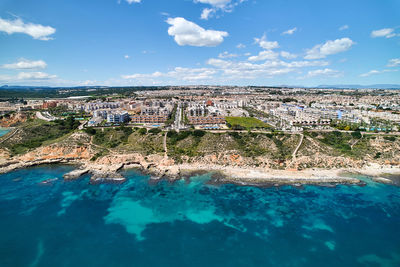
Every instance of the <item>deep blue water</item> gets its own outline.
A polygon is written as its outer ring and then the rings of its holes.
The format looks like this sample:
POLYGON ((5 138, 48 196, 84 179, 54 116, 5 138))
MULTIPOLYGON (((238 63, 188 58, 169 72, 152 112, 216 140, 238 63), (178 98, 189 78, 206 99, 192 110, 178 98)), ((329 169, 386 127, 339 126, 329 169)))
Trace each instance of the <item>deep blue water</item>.
POLYGON ((341 186, 333 188, 310 186, 301 189, 290 187, 270 188, 243 187, 232 185, 207 185, 208 175, 192 177, 190 182, 180 181, 172 184, 168 182, 150 183, 148 177, 133 171, 127 172, 128 181, 122 185, 88 185, 88 176, 74 182, 64 182, 61 177, 73 168, 69 166, 42 166, 0 175, 0 266, 192 266, 394 266, 400 266, 400 188, 367 181, 367 187, 341 186), (51 178, 60 178, 51 185, 44 185, 39 182, 51 178))

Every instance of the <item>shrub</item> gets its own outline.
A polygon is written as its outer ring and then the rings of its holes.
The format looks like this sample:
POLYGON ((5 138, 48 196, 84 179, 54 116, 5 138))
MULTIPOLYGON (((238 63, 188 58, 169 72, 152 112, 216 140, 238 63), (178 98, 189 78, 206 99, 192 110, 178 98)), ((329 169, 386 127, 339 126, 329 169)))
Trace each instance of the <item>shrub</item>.
POLYGON ((92 127, 84 129, 85 132, 90 135, 95 135, 96 133, 96 129, 95 129, 92 127))
POLYGON ((193 133, 194 136, 197 137, 203 137, 204 136, 206 132, 201 130, 194 130, 193 133))
POLYGON ((158 128, 153 128, 149 130, 148 133, 155 134, 160 134, 158 133, 162 132, 162 130, 158 128))
POLYGON ((394 142, 396 139, 396 137, 394 136, 384 136, 383 138, 388 141, 394 142))
POLYGON ((147 129, 145 128, 140 128, 138 131, 139 134, 144 135, 147 133, 147 129))
POLYGON ((352 132, 351 134, 353 138, 357 139, 361 139, 362 135, 360 132, 361 131, 354 131, 356 132, 352 132))

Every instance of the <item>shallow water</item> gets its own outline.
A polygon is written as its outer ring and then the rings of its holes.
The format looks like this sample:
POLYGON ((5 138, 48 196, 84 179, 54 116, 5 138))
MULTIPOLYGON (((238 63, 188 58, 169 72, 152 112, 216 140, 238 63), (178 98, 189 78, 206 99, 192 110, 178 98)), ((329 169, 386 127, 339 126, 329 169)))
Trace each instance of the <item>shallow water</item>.
POLYGON ((124 185, 88 185, 88 176, 74 182, 63 182, 62 175, 73 168, 68 166, 44 166, 20 170, 0 176, 0 266, 228 266, 400 266, 400 187, 374 183, 364 177, 367 187, 339 186, 335 188, 308 186, 301 189, 291 187, 271 188, 242 187, 233 185, 208 185, 209 175, 196 176, 187 181, 151 183, 149 177, 134 171, 124 173, 128 180, 124 185), (59 178, 49 185, 40 184, 42 180, 59 178))
POLYGON ((6 128, 1 128, 0 126, 0 137, 8 133, 10 130, 6 128))

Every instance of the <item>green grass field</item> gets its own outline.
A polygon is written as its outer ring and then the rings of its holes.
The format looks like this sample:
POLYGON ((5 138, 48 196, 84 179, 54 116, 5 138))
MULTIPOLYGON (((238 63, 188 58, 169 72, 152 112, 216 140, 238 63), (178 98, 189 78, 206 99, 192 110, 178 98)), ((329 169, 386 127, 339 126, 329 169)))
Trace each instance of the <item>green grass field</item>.
POLYGON ((258 119, 251 117, 226 117, 226 120, 229 126, 234 129, 240 127, 245 129, 262 128, 270 128, 270 125, 267 124, 258 119))

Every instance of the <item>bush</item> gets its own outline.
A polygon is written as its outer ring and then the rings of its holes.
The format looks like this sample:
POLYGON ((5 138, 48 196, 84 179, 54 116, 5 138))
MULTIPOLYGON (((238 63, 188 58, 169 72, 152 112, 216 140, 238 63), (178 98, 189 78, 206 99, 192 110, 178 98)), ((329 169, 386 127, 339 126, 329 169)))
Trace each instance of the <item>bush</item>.
POLYGON ((362 133, 361 135, 360 131, 354 131, 356 132, 352 132, 351 134, 353 138, 357 139, 361 139, 362 137, 362 133))
POLYGON ((194 132, 193 130, 193 135, 196 137, 203 137, 204 136, 206 132, 201 130, 195 130, 194 132))
POLYGON ((158 133, 162 132, 162 130, 158 128, 153 128, 149 130, 148 133, 155 134, 160 134, 158 133))
POLYGON ((145 128, 140 128, 138 131, 139 134, 143 135, 147 134, 147 129, 145 128))
POLYGON ((85 132, 90 135, 95 135, 96 133, 96 129, 95 129, 92 127, 84 129, 85 132))
POLYGON ((396 137, 392 136, 384 136, 383 138, 388 141, 394 142, 396 139, 396 137))

